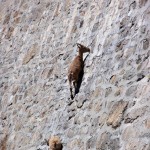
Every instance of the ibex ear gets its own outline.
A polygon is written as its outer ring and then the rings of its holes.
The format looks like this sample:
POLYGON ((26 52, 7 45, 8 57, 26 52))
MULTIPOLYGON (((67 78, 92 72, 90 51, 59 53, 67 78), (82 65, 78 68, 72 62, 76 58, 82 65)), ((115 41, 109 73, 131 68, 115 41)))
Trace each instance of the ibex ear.
POLYGON ((81 44, 77 43, 78 48, 81 48, 81 44))

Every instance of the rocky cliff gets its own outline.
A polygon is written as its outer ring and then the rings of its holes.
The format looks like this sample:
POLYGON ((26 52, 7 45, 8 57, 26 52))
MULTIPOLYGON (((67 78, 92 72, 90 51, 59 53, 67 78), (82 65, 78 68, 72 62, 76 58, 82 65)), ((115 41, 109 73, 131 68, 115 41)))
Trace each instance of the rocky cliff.
POLYGON ((60 1, 56 0, 0 0, 0 116, 0 130, 1 150, 48 150, 48 147, 44 141, 53 135, 58 135, 61 139, 63 144, 64 150, 150 150, 150 45, 150 0, 90 0, 86 1, 78 0, 64 0, 60 1), (70 99, 70 93, 67 78, 67 70, 70 63, 77 54, 77 42, 89 47, 92 51, 85 61, 84 74, 80 90, 73 100, 70 99))

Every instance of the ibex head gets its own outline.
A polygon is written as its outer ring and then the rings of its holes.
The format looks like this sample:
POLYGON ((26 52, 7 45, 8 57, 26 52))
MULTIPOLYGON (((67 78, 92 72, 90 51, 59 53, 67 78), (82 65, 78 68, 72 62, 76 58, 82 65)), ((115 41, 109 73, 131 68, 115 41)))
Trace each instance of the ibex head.
POLYGON ((80 51, 84 52, 82 53, 90 52, 90 49, 78 43, 77 44, 77 45, 80 51))

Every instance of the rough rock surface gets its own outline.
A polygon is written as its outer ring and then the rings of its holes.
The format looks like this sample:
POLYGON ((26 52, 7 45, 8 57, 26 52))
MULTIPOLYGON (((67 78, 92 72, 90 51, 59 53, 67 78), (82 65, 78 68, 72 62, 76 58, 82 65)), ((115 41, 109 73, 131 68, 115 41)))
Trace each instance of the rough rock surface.
POLYGON ((115 128, 119 126, 122 120, 124 112, 126 108, 128 103, 124 101, 121 101, 117 102, 112 108, 112 112, 111 110, 107 121, 107 125, 113 125, 111 126, 115 128))
POLYGON ((86 1, 76 0, 64 0, 60 1, 56 0, 0 0, 0 144, 0 149, 5 150, 48 150, 45 140, 54 135, 59 136, 63 144, 64 150, 146 150, 150 150, 150 0, 90 0, 86 1), (70 99, 70 95, 69 86, 67 80, 67 70, 70 63, 77 53, 77 42, 89 47, 91 51, 85 62, 84 74, 82 84, 79 92, 73 100, 70 99))

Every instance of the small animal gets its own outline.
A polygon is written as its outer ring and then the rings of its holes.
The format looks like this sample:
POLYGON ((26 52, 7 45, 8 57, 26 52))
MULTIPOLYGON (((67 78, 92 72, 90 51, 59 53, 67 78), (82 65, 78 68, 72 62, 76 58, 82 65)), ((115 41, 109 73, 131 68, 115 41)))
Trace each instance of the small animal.
POLYGON ((90 49, 78 43, 77 42, 78 50, 78 54, 74 59, 71 64, 68 71, 68 77, 70 89, 71 99, 72 97, 72 100, 75 95, 77 90, 77 85, 79 77, 80 72, 83 70, 84 64, 83 57, 83 53, 90 52, 90 49), (74 87, 74 96, 73 97, 72 87, 72 83, 74 87))
POLYGON ((46 140, 48 147, 49 145, 50 150, 62 150, 63 148, 63 146, 61 142, 59 137, 55 136, 52 136, 49 140, 49 141, 46 140))

